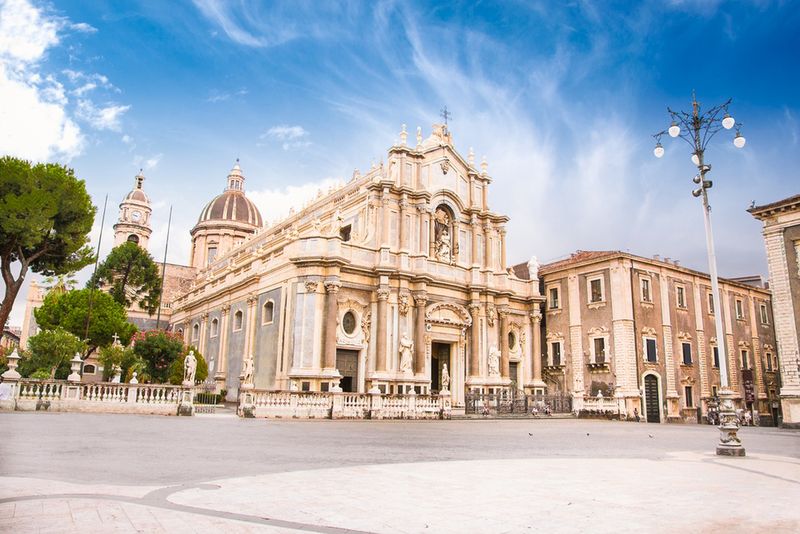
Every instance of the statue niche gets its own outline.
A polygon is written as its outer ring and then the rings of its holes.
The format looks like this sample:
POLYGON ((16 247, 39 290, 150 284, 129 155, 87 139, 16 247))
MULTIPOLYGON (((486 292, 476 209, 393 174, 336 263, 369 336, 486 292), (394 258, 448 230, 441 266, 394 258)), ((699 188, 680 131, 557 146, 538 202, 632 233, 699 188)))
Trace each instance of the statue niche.
POLYGON ((455 241, 456 233, 454 227, 454 218, 449 208, 441 204, 434 212, 434 253, 436 260, 449 264, 453 264, 458 253, 458 247, 455 241))

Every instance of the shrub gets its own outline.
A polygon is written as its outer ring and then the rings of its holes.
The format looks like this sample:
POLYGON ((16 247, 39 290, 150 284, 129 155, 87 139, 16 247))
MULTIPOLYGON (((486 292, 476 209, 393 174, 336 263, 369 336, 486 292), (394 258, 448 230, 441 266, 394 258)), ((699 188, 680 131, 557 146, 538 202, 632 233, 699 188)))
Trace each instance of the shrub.
POLYGON ((170 377, 171 367, 174 362, 179 359, 184 352, 184 345, 180 335, 160 330, 152 330, 143 332, 137 332, 133 338, 134 344, 133 353, 144 361, 146 368, 145 373, 151 381, 159 383, 166 383, 170 377))

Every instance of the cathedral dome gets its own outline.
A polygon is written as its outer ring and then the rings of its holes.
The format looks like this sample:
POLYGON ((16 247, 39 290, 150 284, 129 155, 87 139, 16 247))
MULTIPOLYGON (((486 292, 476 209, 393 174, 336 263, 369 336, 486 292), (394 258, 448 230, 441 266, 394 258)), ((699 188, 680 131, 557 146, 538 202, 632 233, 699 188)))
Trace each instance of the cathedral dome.
POLYGON ((260 228, 263 224, 261 215, 254 203, 244 195, 244 177, 237 161, 227 178, 227 189, 208 203, 202 210, 198 220, 198 224, 209 222, 228 221, 260 228))

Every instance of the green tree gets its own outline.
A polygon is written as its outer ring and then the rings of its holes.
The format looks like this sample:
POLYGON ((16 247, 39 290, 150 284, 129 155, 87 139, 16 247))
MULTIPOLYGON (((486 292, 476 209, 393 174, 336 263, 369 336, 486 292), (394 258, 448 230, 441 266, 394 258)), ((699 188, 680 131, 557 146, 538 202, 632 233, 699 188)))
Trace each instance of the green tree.
POLYGON ((147 365, 147 373, 152 381, 158 383, 166 383, 170 375, 170 366, 184 354, 184 345, 180 335, 160 330, 151 330, 137 333, 134 337, 134 353, 145 361, 147 365))
POLYGON ((48 293, 41 307, 33 311, 39 326, 44 329, 52 329, 60 327, 82 339, 86 334, 86 324, 89 313, 89 301, 91 297, 92 304, 88 335, 88 344, 89 352, 100 346, 110 345, 117 334, 122 344, 127 345, 135 332, 137 327, 127 321, 127 315, 123 306, 115 301, 110 295, 100 291, 89 289, 67 291, 66 293, 48 293))
POLYGON ((195 383, 204 382, 208 376, 208 367, 204 358, 195 347, 186 347, 182 354, 170 366, 169 381, 171 384, 178 385, 182 384, 184 375, 184 361, 190 350, 193 351, 197 361, 195 376, 195 383))
POLYGON ((99 266, 96 272, 87 284, 87 287, 104 288, 113 296, 115 300, 127 308, 135 303, 152 315, 157 309, 161 292, 161 282, 159 270, 149 253, 133 242, 126 242, 114 248, 99 266))
POLYGON ((64 380, 70 373, 70 361, 76 353, 83 353, 86 348, 84 343, 76 336, 60 327, 52 330, 44 330, 28 339, 29 357, 21 361, 22 375, 29 376, 39 371, 46 372, 50 379, 58 378, 64 380))
POLYGON ((141 376, 146 368, 145 362, 135 354, 133 348, 114 344, 99 349, 98 361, 103 367, 103 380, 108 381, 112 379, 114 375, 114 369, 119 366, 122 380, 129 382, 132 374, 135 370, 141 376))
POLYGON ((50 276, 73 272, 91 263, 93 259, 91 248, 86 245, 96 211, 86 190, 84 181, 75 177, 73 170, 59 164, 36 164, 10 156, 0 157, 0 272, 6 289, 0 307, 0 325, 5 324, 26 275, 30 271, 50 276))

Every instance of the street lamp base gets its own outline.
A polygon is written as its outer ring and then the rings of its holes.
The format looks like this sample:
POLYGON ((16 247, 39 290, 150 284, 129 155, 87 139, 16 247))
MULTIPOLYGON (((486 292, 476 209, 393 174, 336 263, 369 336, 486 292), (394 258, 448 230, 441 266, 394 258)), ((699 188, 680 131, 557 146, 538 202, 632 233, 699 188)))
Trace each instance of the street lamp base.
POLYGON ((739 420, 736 413, 733 401, 734 392, 726 388, 720 392, 720 423, 719 427, 720 435, 720 439, 716 449, 716 454, 722 456, 741 457, 745 457, 745 450, 738 435, 739 425, 739 420))

